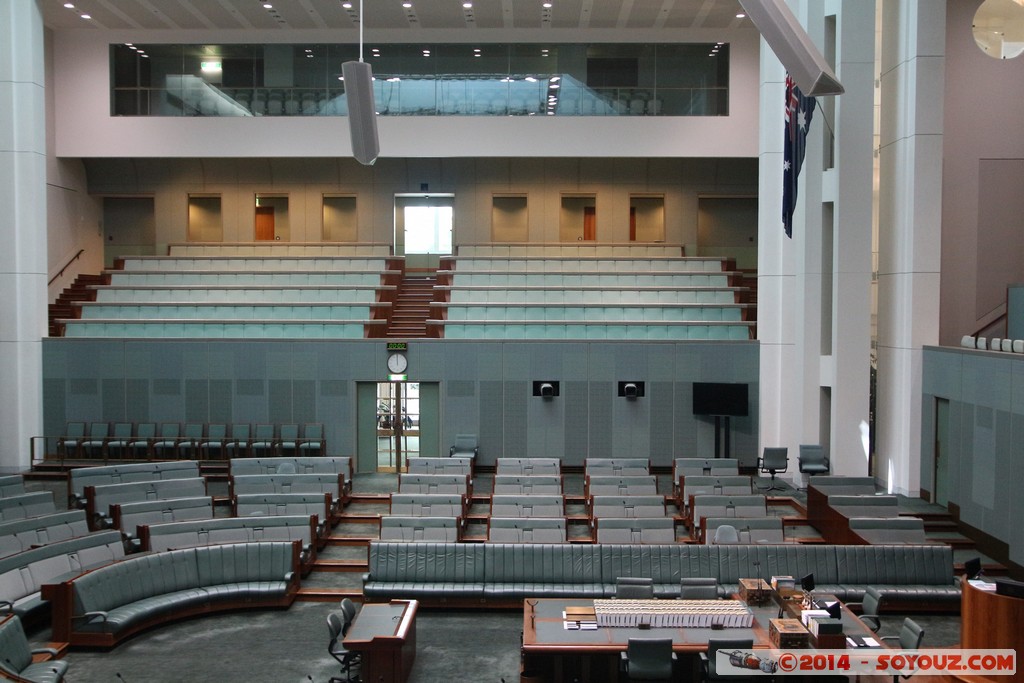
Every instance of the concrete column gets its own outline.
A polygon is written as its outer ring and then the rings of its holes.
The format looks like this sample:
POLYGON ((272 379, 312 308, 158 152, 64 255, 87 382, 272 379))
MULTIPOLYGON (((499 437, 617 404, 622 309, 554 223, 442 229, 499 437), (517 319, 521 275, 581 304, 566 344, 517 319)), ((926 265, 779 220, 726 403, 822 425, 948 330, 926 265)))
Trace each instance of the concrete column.
POLYGON ((916 496, 920 490, 920 452, 922 345, 938 344, 942 189, 942 110, 945 64, 945 0, 883 0, 882 34, 879 217, 877 455, 875 474, 891 491, 916 496))
POLYGON ((0 5, 0 108, 4 113, 0 118, 0 206, 5 207, 4 221, 0 221, 0 348, 0 456, 0 468, 5 470, 28 466, 30 437, 42 434, 42 383, 41 338, 46 335, 47 274, 46 175, 44 70, 44 37, 42 17, 35 0, 8 0, 0 5))
POLYGON ((824 352, 822 385, 830 387, 830 445, 831 469, 834 474, 864 476, 868 475, 868 431, 870 395, 872 222, 873 182, 873 135, 875 2, 862 0, 844 0, 834 3, 835 18, 836 72, 846 91, 834 100, 835 155, 832 169, 825 172, 827 192, 822 200, 832 202, 831 254, 831 287, 825 290, 831 297, 831 348, 824 352))
POLYGON ((831 42, 829 24, 836 27, 836 72, 848 92, 815 111, 808 137, 792 240, 784 236, 781 223, 782 148, 785 71, 762 41, 759 165, 759 241, 758 334, 761 345, 761 446, 786 445, 790 453, 790 476, 797 478, 797 456, 799 443, 826 444, 836 473, 867 473, 861 430, 868 418, 871 284, 871 168, 873 80, 873 2, 827 2, 792 0, 791 6, 819 47, 831 42), (836 137, 834 167, 825 170, 825 147, 834 129, 836 137))

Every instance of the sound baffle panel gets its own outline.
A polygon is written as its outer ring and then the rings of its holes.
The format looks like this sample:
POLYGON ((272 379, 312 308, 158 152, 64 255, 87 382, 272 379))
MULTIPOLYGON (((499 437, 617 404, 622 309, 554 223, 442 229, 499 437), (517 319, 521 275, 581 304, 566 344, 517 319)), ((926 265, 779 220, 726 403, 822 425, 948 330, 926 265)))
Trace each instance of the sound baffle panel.
POLYGON ((673 452, 674 411, 673 386, 671 382, 652 382, 647 385, 647 396, 644 398, 648 401, 650 414, 649 425, 650 432, 649 436, 650 450, 652 457, 659 457, 673 452))
POLYGON ((503 416, 505 439, 503 453, 504 457, 527 457, 531 455, 528 446, 528 434, 527 401, 530 389, 528 382, 524 381, 510 381, 504 383, 504 411, 503 416))
POLYGON ((495 464, 496 458, 504 452, 504 422, 503 383, 499 381, 480 381, 479 386, 479 445, 481 457, 480 463, 490 465, 495 464))
POLYGON ((613 439, 614 418, 613 403, 616 388, 613 382, 590 382, 589 387, 590 403, 589 401, 590 417, 589 429, 590 439, 590 448, 587 456, 597 458, 606 458, 614 456, 613 439))
POLYGON ((569 381, 562 384, 562 396, 560 400, 564 400, 563 465, 581 466, 592 442, 589 421, 589 408, 588 383, 581 381, 569 381))

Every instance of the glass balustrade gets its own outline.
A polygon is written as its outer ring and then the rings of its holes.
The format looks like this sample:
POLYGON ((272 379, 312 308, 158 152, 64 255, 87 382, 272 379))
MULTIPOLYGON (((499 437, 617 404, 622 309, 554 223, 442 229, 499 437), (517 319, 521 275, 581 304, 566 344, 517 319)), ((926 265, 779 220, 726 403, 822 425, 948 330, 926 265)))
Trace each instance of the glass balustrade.
MULTIPOLYGON (((374 97, 379 116, 724 116, 729 114, 728 81, 728 45, 703 44, 661 45, 439 45, 435 46, 385 45, 365 49, 374 72, 374 97)), ((346 116, 347 108, 341 62, 359 58, 354 45, 151 45, 111 44, 111 114, 119 116, 346 116)))

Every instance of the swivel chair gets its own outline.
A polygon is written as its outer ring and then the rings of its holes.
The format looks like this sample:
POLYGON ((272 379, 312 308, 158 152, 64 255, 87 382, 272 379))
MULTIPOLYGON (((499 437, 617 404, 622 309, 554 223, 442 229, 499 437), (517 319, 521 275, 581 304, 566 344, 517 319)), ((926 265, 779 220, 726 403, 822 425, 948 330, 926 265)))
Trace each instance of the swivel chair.
POLYGON ((631 599, 638 600, 654 598, 653 578, 627 577, 618 577, 616 580, 616 592, 615 597, 621 599, 631 599))
POLYGON ((765 447, 761 458, 759 459, 758 468, 760 472, 770 474, 771 477, 770 484, 766 489, 763 489, 766 493, 772 491, 781 491, 785 488, 776 485, 776 474, 787 471, 788 467, 788 448, 784 447, 765 447))
POLYGON ((455 457, 466 457, 475 458, 478 454, 477 438, 475 434, 457 434, 455 437, 455 444, 450 447, 450 456, 455 457))
POLYGON ((738 531, 734 526, 726 524, 722 524, 715 529, 715 533, 712 542, 713 545, 726 544, 740 544, 740 539, 738 531))
POLYGON ((710 577, 685 577, 680 580, 681 591, 680 598, 686 600, 714 600, 718 598, 718 584, 717 579, 710 577))
POLYGON ((799 472, 811 476, 819 474, 827 474, 830 470, 829 459, 825 456, 823 446, 819 445, 800 444, 799 448, 798 463, 799 472))
MULTIPOLYGON (((915 622, 909 618, 905 618, 898 636, 881 636, 880 641, 896 641, 900 649, 905 650, 917 650, 920 646, 924 636, 924 630, 915 622)), ((910 676, 893 675, 893 681, 895 683, 901 678, 909 678, 910 676)))
POLYGON ((344 637, 345 624, 343 612, 331 612, 327 617, 327 623, 330 636, 328 647, 328 653, 341 665, 341 672, 346 678, 336 677, 331 677, 327 683, 353 683, 353 669, 356 665, 357 653, 345 649, 339 641, 344 637))
POLYGON ((672 680, 675 655, 672 649, 672 638, 629 638, 626 652, 621 653, 620 664, 620 671, 628 676, 628 681, 668 681, 672 680))
MULTIPOLYGON (((865 594, 862 600, 859 604, 861 609, 860 618, 872 631, 877 633, 879 631, 881 624, 879 615, 880 607, 883 597, 881 593, 870 585, 866 590, 865 594)), ((852 606, 859 603, 847 603, 852 606)))

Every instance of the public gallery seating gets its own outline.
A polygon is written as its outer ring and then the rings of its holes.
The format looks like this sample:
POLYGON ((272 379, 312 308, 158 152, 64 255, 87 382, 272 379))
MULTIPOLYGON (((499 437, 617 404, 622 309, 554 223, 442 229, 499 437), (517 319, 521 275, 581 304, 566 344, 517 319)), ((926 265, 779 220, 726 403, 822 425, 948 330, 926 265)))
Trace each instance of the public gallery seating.
POLYGON ((511 606, 529 597, 612 597, 618 577, 648 577, 653 579, 656 597, 678 597, 682 577, 716 577, 723 596, 737 592, 739 578, 815 575, 818 590, 848 601, 860 601, 870 585, 882 592, 889 607, 897 605, 910 609, 956 611, 961 596, 954 578, 952 551, 947 545, 849 546, 809 545, 734 545, 502 544, 370 542, 369 571, 363 578, 363 595, 369 602, 411 597, 429 604, 511 606))
POLYGON ((44 595, 53 605, 53 640, 73 645, 111 647, 133 634, 162 623, 196 615, 247 608, 287 607, 294 601, 298 588, 300 541, 243 543, 205 546, 161 552, 130 558, 45 587, 44 595))

